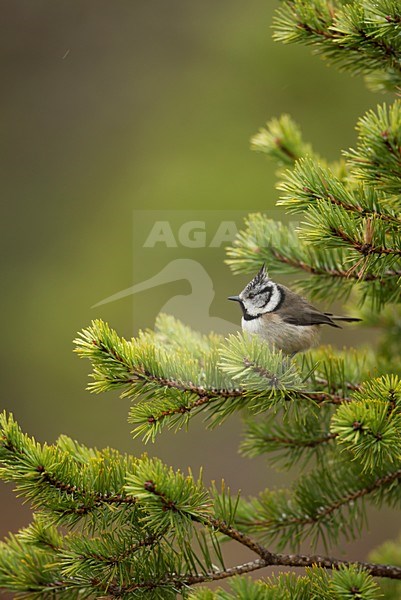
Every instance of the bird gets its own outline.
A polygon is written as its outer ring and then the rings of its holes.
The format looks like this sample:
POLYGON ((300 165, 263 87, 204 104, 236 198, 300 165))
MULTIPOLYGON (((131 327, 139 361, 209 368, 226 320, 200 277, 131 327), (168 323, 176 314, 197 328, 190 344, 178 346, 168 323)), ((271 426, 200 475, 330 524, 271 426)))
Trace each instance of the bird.
POLYGON ((240 303, 242 311, 242 330, 246 333, 257 335, 271 346, 287 355, 292 356, 318 345, 321 325, 327 325, 337 328, 342 328, 335 321, 354 322, 361 321, 361 319, 347 316, 336 316, 331 313, 321 312, 302 297, 285 286, 274 282, 270 279, 264 264, 256 275, 237 296, 231 296, 227 299, 240 303))

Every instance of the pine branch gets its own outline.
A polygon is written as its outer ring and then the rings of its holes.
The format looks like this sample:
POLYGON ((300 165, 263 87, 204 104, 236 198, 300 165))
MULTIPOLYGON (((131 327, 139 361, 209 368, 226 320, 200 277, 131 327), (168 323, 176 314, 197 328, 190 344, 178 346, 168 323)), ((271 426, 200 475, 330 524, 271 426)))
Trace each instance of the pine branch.
MULTIPOLYGON (((272 249, 271 252, 273 256, 277 261, 303 271, 309 274, 323 276, 336 277, 348 280, 359 280, 363 279, 365 281, 381 281, 382 277, 371 273, 365 274, 361 271, 357 272, 353 269, 346 269, 318 267, 295 258, 290 258, 281 253, 278 250, 272 249)), ((384 272, 384 277, 401 277, 401 269, 389 269, 384 272)), ((232 264, 228 260, 227 263, 232 264)))
POLYGON ((59 446, 41 446, 33 439, 23 434, 11 416, 1 413, 0 418, 1 433, 0 448, 0 461, 3 465, 0 473, 2 480, 14 482, 18 491, 29 499, 34 507, 50 513, 56 521, 74 525, 85 517, 96 519, 95 513, 113 505, 121 507, 121 516, 123 513, 122 506, 135 508, 136 499, 126 495, 124 491, 125 474, 134 468, 135 460, 109 451, 99 452, 93 457, 88 451, 85 463, 72 457, 70 453, 62 450, 59 446), (102 475, 98 476, 101 469, 102 475))
POLYGON ((401 249, 397 248, 390 248, 382 246, 376 246, 369 242, 363 242, 359 240, 354 238, 348 234, 343 230, 339 228, 331 227, 330 230, 331 235, 337 238, 343 242, 348 246, 352 246, 353 249, 360 253, 364 256, 368 256, 372 254, 376 254, 380 256, 385 255, 390 255, 401 256, 401 249))
POLYGON ((378 106, 376 111, 370 110, 357 123, 358 137, 357 148, 344 153, 354 175, 360 180, 390 195, 396 195, 392 200, 399 207, 399 201, 397 197, 400 193, 401 159, 400 153, 401 145, 400 125, 401 121, 401 102, 397 100, 389 107, 385 104, 378 106))
POLYGON ((314 409, 302 418, 294 419, 284 417, 280 420, 279 415, 275 414, 260 421, 249 418, 240 450, 244 456, 253 457, 265 454, 271 464, 278 464, 285 468, 291 468, 302 459, 305 465, 313 456, 321 463, 326 451, 339 434, 329 432, 328 421, 332 412, 319 407, 319 415, 314 409))
POLYGON ((223 570, 216 570, 206 573, 201 573, 189 575, 172 575, 157 579, 144 580, 133 583, 129 582, 120 584, 106 583, 94 579, 86 585, 82 582, 71 579, 53 581, 45 584, 39 594, 50 592, 74 594, 74 588, 81 594, 86 588, 90 595, 96 590, 103 593, 102 598, 122 598, 139 591, 149 592, 159 590, 166 594, 183 591, 195 585, 213 581, 218 581, 273 566, 283 566, 299 568, 312 567, 318 567, 333 570, 348 568, 352 568, 364 571, 371 576, 397 580, 401 578, 401 568, 393 566, 366 562, 352 562, 334 558, 317 555, 295 555, 277 554, 272 556, 270 560, 261 558, 223 570))
POLYGON ((263 442, 268 446, 279 446, 302 448, 314 448, 321 445, 325 444, 332 440, 336 438, 338 434, 334 433, 327 433, 320 437, 316 437, 311 439, 307 439, 287 438, 276 436, 267 436, 263 437, 263 442))
POLYGON ((231 600, 287 600, 292 597, 301 600, 309 600, 314 597, 320 600, 333 600, 333 598, 352 598, 356 595, 365 600, 377 600, 381 597, 379 587, 371 576, 356 567, 352 566, 335 570, 329 575, 326 569, 315 566, 307 569, 305 575, 299 577, 293 573, 281 573, 256 581, 250 578, 238 577, 229 582, 230 591, 219 588, 213 592, 202 587, 189 595, 190 600, 231 600))
POLYGON ((314 206, 321 201, 325 202, 329 205, 340 207, 346 211, 365 217, 369 216, 377 220, 382 220, 399 228, 401 221, 399 214, 391 205, 387 198, 374 189, 361 186, 351 186, 337 177, 328 167, 323 167, 307 157, 296 162, 293 170, 287 170, 283 181, 279 183, 278 188, 283 193, 278 204, 287 207, 291 213, 297 213, 314 206))
POLYGON ((372 273, 376 278, 392 269, 401 268, 401 248, 399 235, 382 222, 368 218, 361 218, 348 213, 343 209, 338 207, 332 208, 320 202, 316 207, 311 207, 308 212, 301 231, 299 233, 302 239, 312 244, 330 248, 343 247, 347 249, 348 257, 349 273, 357 271, 360 278, 367 280, 372 273))
MULTIPOLYGON (((302 240, 297 232, 260 214, 251 215, 246 221, 246 229, 238 233, 232 247, 227 250, 228 259, 226 261, 235 273, 255 273, 264 262, 270 274, 289 274, 301 271, 314 276, 304 279, 300 279, 295 282, 296 287, 309 294, 313 299, 347 299, 356 283, 360 292, 360 304, 369 302, 376 311, 381 309, 387 302, 399 302, 401 291, 398 281, 401 276, 401 262, 398 256, 371 255, 366 257, 356 252, 353 247, 326 247, 322 244, 312 243, 308 240, 302 240)), ((316 216, 324 232, 324 213, 319 211, 316 216)), ((310 207, 307 211, 311 218, 315 214, 310 207)), ((310 225, 308 232, 312 237, 314 231, 310 225)))
POLYGON ((337 461, 334 473, 328 473, 326 469, 317 469, 297 483, 290 499, 287 493, 264 492, 258 500, 242 505, 236 520, 237 525, 257 534, 261 539, 279 539, 279 545, 283 546, 287 543, 297 546, 306 536, 309 529, 327 545, 327 539, 337 540, 340 528, 347 538, 354 538, 363 520, 363 513, 357 502, 370 496, 374 502, 381 502, 385 499, 389 504, 397 495, 401 473, 400 468, 378 477, 364 475, 359 468, 346 460, 342 465, 337 461), (348 508, 347 528, 343 528, 341 524, 345 518, 343 508, 348 508))
MULTIPOLYGON (((43 529, 45 522, 42 518, 32 530, 0 547, 0 585, 12 590, 21 574, 14 571, 21 556, 28 557, 37 564, 52 564, 51 569, 42 567, 37 573, 29 572, 30 590, 34 589, 32 597, 49 592, 75 597, 77 593, 102 593, 109 597, 123 597, 141 590, 158 590, 165 598, 177 591, 202 582, 221 579, 273 565, 303 567, 318 564, 326 568, 349 567, 350 563, 326 557, 280 554, 273 553, 247 534, 213 515, 208 497, 201 483, 173 472, 155 459, 145 458, 135 464, 135 469, 124 476, 123 495, 103 491, 102 496, 106 504, 115 504, 121 508, 121 501, 132 507, 141 506, 138 524, 143 530, 140 538, 136 533, 133 539, 119 528, 118 541, 109 533, 100 541, 86 539, 79 536, 67 537, 62 541, 50 530, 43 529), (185 569, 173 562, 174 554, 169 558, 160 544, 169 530, 186 544, 193 528, 190 523, 196 523, 209 530, 213 537, 218 532, 259 555, 259 560, 229 568, 211 568, 212 563, 208 558, 202 574, 193 570, 194 562, 189 556, 185 569), (144 563, 145 556, 149 567, 153 574, 149 578, 144 563), (35 539, 42 540, 40 548, 35 545, 35 539), (121 574, 117 577, 115 569, 117 565, 121 574), (128 580, 129 569, 135 570, 128 580)), ((42 465, 43 449, 20 431, 13 421, 2 416, 3 425, 1 459, 3 466, 2 474, 9 478, 14 473, 13 480, 19 482, 23 472, 25 480, 32 471, 31 449, 35 447, 37 462, 42 465)), ((70 472, 69 478, 46 476, 49 471, 41 469, 41 477, 50 488, 55 488, 60 499, 65 496, 80 495, 83 491, 68 481, 73 479, 70 472)), ((357 567, 376 576, 401 579, 401 568, 358 562, 357 567)), ((392 482, 401 477, 401 471, 386 475, 367 488, 352 495, 354 500, 392 482)), ((63 438, 62 445, 75 453, 75 459, 81 470, 87 450, 63 438)), ((39 480, 32 481, 23 491, 28 497, 35 498, 31 491, 32 487, 42 488, 39 480)), ((231 504, 224 501, 226 508, 229 521, 233 518, 231 504)), ((60 473, 60 466, 54 463, 54 453, 52 473, 60 473)), ((326 515, 339 508, 339 503, 326 511, 326 515)), ((20 583, 19 591, 29 592, 24 583, 20 583)), ((54 503, 45 510, 59 510, 54 503)), ((66 464, 65 457, 59 454, 57 458, 66 464)), ((91 485, 100 480, 96 473, 91 485)), ((97 457, 108 455, 97 452, 97 457)), ((46 446, 46 453, 53 449, 46 446)))
MULTIPOLYGON (((386 565, 376 565, 367 563, 354 563, 326 557, 299 555, 293 555, 277 554, 273 553, 239 530, 231 526, 227 526, 226 523, 213 517, 201 518, 194 516, 194 520, 213 529, 246 547, 260 556, 261 560, 256 562, 248 563, 248 569, 253 570, 267 566, 280 565, 299 567, 311 566, 315 564, 329 568, 337 568, 341 565, 348 566, 352 564, 356 564, 359 568, 364 568, 373 575, 383 577, 401 579, 401 567, 394 567, 386 565)), ((146 487, 146 493, 152 494, 159 500, 166 511, 175 510, 175 506, 171 502, 162 492, 160 492, 154 482, 150 481, 145 483, 146 487)), ((383 485, 387 485, 396 479, 401 478, 401 469, 395 474, 390 474, 382 478, 382 482, 376 481, 376 488, 383 485)), ((224 573, 223 577, 230 576, 237 574, 234 569, 229 570, 229 574, 224 573)), ((218 573, 217 578, 221 578, 218 573)), ((238 568, 242 569, 243 565, 238 568)))
MULTIPOLYGON (((101 321, 94 321, 88 329, 84 330, 76 341, 78 354, 92 361, 95 383, 88 386, 91 391, 109 390, 119 386, 123 387, 122 397, 129 397, 139 400, 130 410, 129 420, 135 427, 133 435, 142 435, 145 441, 154 439, 164 426, 180 428, 187 424, 193 416, 206 410, 210 426, 216 426, 234 412, 245 409, 254 414, 279 405, 288 406, 295 400, 299 402, 338 405, 349 401, 349 397, 337 388, 333 390, 325 389, 319 384, 318 389, 306 389, 305 377, 296 364, 280 353, 273 350, 255 338, 230 336, 226 341, 214 340, 213 347, 202 348, 202 355, 190 356, 188 348, 184 354, 181 347, 174 349, 161 343, 161 331, 156 339, 142 334, 136 339, 127 342, 101 321), (197 360, 202 362, 203 367, 198 367, 197 360)), ((178 329, 181 324, 176 320, 178 329)))
POLYGON ((341 69, 348 70, 356 74, 361 73, 367 74, 375 72, 378 80, 383 71, 392 77, 383 77, 388 86, 392 81, 394 89, 400 84, 401 76, 400 58, 401 52, 400 43, 396 36, 399 13, 399 7, 395 1, 390 3, 392 10, 389 22, 386 18, 386 14, 380 14, 380 9, 384 6, 384 2, 367 2, 363 5, 357 3, 334 7, 333 3, 320 0, 295 0, 286 2, 276 11, 274 39, 286 43, 302 43, 313 46, 314 50, 330 63, 338 65, 341 69))
POLYGON ((398 465, 401 452, 401 382, 396 376, 385 376, 366 382, 358 392, 354 394, 353 402, 347 406, 340 407, 333 416, 331 430, 338 435, 338 445, 350 452, 362 467, 364 471, 374 472, 391 464, 398 465))
MULTIPOLYGON (((401 540, 399 535, 395 540, 387 540, 369 554, 369 559, 373 562, 377 562, 389 564, 393 564, 397 566, 401 566, 401 540)), ((396 600, 400 597, 401 583, 389 580, 385 581, 380 582, 380 586, 383 596, 387 600, 396 600)))
POLYGON ((266 124, 265 128, 260 129, 258 133, 251 138, 251 149, 264 154, 277 162, 280 167, 287 166, 293 166, 296 161, 302 157, 307 156, 313 156, 315 160, 321 160, 313 151, 310 145, 305 143, 302 139, 301 131, 297 124, 293 121, 289 115, 281 115, 279 119, 273 119, 266 124))
POLYGON ((320 511, 318 516, 307 518, 303 520, 302 519, 294 520, 293 523, 305 525, 316 523, 319 519, 324 519, 345 505, 349 505, 355 501, 376 491, 383 487, 387 486, 395 481, 398 481, 401 477, 401 468, 396 471, 388 474, 375 480, 372 484, 364 488, 360 489, 345 496, 335 502, 331 505, 326 507, 320 511))
POLYGON ((188 577, 184 580, 179 580, 173 581, 174 585, 179 589, 184 586, 189 586, 212 581, 216 581, 251 572, 264 568, 274 566, 283 566, 299 568, 312 567, 320 567, 332 570, 352 566, 365 571, 374 577, 379 577, 391 579, 401 579, 401 567, 389 565, 364 562, 353 562, 325 556, 313 555, 273 554, 270 559, 257 559, 253 561, 224 570, 220 570, 206 574, 201 574, 188 577))
MULTIPOLYGON (((259 214, 255 214, 248 217, 245 231, 239 233, 232 248, 228 248, 226 261, 236 273, 253 273, 261 263, 267 263, 270 273, 293 273, 300 270, 312 275, 342 280, 346 283, 352 284, 353 280, 374 281, 382 282, 389 278, 396 278, 401 276, 401 269, 388 269, 380 275, 370 272, 362 274, 348 268, 341 268, 337 266, 347 262, 347 255, 339 250, 335 252, 304 245, 294 231, 259 214), (284 269, 285 265, 291 269, 284 269)), ((327 279, 323 282, 327 284, 327 279)))
MULTIPOLYGON (((122 597, 140 590, 162 590, 166 594, 173 590, 178 591, 207 581, 220 580, 274 565, 301 567, 317 565, 330 569, 351 567, 351 563, 330 557, 318 556, 275 554, 268 553, 263 547, 257 547, 259 559, 240 565, 225 569, 216 569, 203 573, 184 573, 180 575, 172 573, 159 578, 149 579, 144 578, 136 581, 102 581, 94 576, 88 581, 79 577, 58 578, 54 563, 42 582, 37 584, 35 593, 32 589, 32 597, 52 591, 59 594, 64 592, 72 597, 87 590, 90 595, 97 590, 104 593, 108 597, 122 597)), ((353 563, 352 568, 362 569, 374 576, 395 579, 401 579, 401 569, 387 565, 368 563, 353 563)), ((218 524, 221 531, 248 547, 252 546, 246 538, 237 531, 227 528, 222 524, 218 524)), ((13 546, 12 550, 15 554, 17 549, 24 552, 26 557, 29 549, 16 540, 11 540, 13 546)), ((48 555, 32 548, 37 559, 49 559, 48 555)), ((2 565, 0 559, 0 582, 1 578, 2 565)), ((12 573, 8 572, 8 577, 12 577, 12 573)), ((9 553, 8 558, 12 558, 9 553)))

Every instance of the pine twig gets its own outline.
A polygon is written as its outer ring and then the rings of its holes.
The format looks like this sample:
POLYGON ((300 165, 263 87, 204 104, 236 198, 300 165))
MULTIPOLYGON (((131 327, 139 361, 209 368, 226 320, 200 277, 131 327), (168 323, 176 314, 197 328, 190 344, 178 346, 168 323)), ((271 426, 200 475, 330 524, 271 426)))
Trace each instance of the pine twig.
MULTIPOLYGON (((395 481, 401 479, 401 469, 398 470, 383 476, 375 480, 372 484, 358 490, 349 494, 327 506, 312 516, 308 516, 303 518, 296 517, 283 522, 282 527, 283 528, 293 525, 305 526, 314 524, 338 510, 342 507, 348 505, 357 500, 362 498, 395 481)), ((248 521, 246 526, 267 527, 270 525, 270 521, 266 520, 248 521)))
MULTIPOLYGON (((316 267, 293 257, 288 257, 282 254, 276 249, 270 248, 270 250, 275 259, 283 263, 306 272, 313 275, 323 275, 347 279, 354 279, 358 280, 362 279, 361 274, 354 271, 346 270, 336 268, 316 267)), ((366 274, 363 278, 364 281, 378 281, 383 284, 383 278, 397 277, 401 277, 401 270, 387 270, 381 275, 370 273, 366 274)))

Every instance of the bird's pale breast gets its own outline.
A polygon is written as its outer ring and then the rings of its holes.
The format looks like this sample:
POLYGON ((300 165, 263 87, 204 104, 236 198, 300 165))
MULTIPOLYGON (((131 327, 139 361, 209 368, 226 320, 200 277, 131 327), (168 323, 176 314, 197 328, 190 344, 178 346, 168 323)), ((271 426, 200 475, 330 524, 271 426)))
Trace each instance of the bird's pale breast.
POLYGON ((245 332, 258 335, 271 345, 287 354, 291 354, 304 351, 316 345, 319 339, 319 325, 300 326, 286 323, 276 313, 266 313, 258 318, 250 320, 242 319, 242 328, 245 332))

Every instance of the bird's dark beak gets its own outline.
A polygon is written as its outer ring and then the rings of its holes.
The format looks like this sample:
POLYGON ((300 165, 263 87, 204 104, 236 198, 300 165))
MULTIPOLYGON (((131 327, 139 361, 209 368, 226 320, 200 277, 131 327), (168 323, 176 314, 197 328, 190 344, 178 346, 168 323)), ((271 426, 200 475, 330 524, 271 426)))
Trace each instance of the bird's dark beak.
POLYGON ((237 294, 237 296, 232 296, 228 297, 228 300, 239 302, 241 302, 240 298, 237 294))

